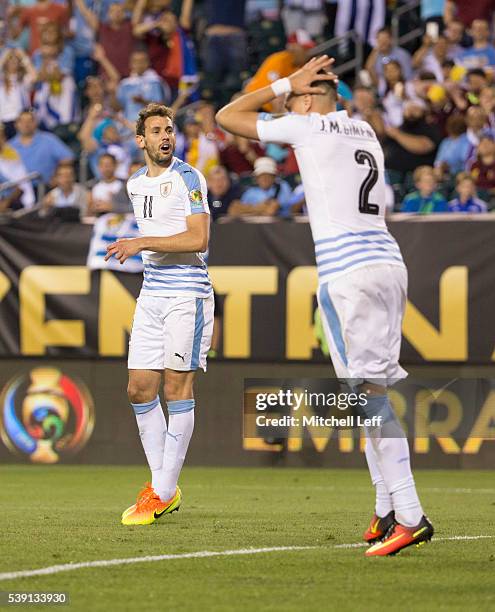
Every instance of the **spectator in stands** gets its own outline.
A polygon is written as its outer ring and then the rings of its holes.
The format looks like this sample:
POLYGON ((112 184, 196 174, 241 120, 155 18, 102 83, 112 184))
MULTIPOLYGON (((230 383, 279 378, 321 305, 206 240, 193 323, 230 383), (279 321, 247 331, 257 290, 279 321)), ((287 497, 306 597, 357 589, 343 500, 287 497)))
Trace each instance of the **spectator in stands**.
POLYGON ((75 220, 86 214, 88 201, 88 194, 86 188, 76 182, 75 172, 72 164, 62 163, 57 167, 54 181, 56 186, 45 196, 42 202, 42 209, 45 214, 52 210, 55 212, 58 209, 71 209, 69 214, 63 212, 59 215, 67 219, 75 220))
POLYGON ((386 4, 385 0, 366 0, 354 3, 347 0, 334 0, 338 5, 335 23, 335 36, 342 36, 353 30, 357 31, 360 37, 370 48, 375 45, 378 32, 384 27, 386 14, 386 4))
POLYGON ((481 68, 495 67, 495 48, 489 43, 490 37, 490 30, 488 21, 481 19, 476 19, 472 22, 471 29, 471 35, 473 39, 473 45, 461 53, 459 60, 466 69, 481 68))
POLYGON ((89 155, 89 164, 93 175, 99 178, 98 161, 102 154, 109 153, 114 156, 117 161, 117 167, 115 173, 117 178, 124 180, 128 179, 128 172, 132 157, 130 149, 132 145, 131 140, 123 138, 119 132, 118 127, 119 117, 115 115, 114 119, 104 115, 102 105, 95 104, 89 111, 79 133, 78 137, 82 145, 83 151, 89 155))
POLYGON ((123 181, 117 178, 115 174, 117 166, 117 162, 114 156, 108 153, 104 153, 98 160, 98 168, 101 179, 94 184, 91 190, 89 197, 88 212, 97 216, 110 212, 121 213, 132 212, 132 207, 128 198, 123 181))
POLYGON ((439 28, 443 28, 443 16, 445 8, 445 0, 421 0, 420 11, 420 15, 422 20, 425 24, 432 22, 438 24, 439 28))
POLYGON ((261 215, 266 216, 289 216, 292 191, 289 185, 286 181, 277 178, 277 167, 276 163, 272 158, 266 157, 262 157, 257 159, 254 165, 254 177, 257 185, 247 189, 242 196, 240 202, 232 202, 227 213, 231 216, 261 215))
POLYGON ((493 0, 446 0, 444 14, 444 22, 448 25, 453 19, 457 19, 461 21, 465 27, 469 27, 475 19, 481 19, 489 22, 492 17, 494 9, 494 4, 493 0))
POLYGON ((190 26, 192 2, 182 2, 180 21, 170 8, 171 2, 167 0, 138 0, 134 7, 132 19, 134 36, 144 39, 152 67, 167 83, 175 96, 180 86, 189 87, 196 84, 198 79, 195 48, 182 26, 190 26))
POLYGON ((84 16, 82 11, 94 13, 98 19, 104 8, 99 0, 72 0, 69 4, 69 8, 71 12, 70 29, 71 46, 74 52, 75 66, 73 76, 78 86, 81 87, 87 78, 93 74, 94 66, 92 55, 96 36, 96 32, 90 25, 84 16))
POLYGON ((469 172, 476 182, 476 185, 481 196, 486 199, 492 204, 492 201, 495 197, 495 143, 493 135, 489 134, 484 134, 480 139, 476 158, 468 164, 469 172))
POLYGON ((444 36, 439 36, 436 41, 425 33, 421 46, 412 57, 412 65, 415 70, 427 71, 434 74, 438 82, 444 82, 443 64, 447 59, 451 59, 449 55, 450 47, 448 39, 444 36))
POLYGON ((408 101, 404 106, 404 122, 399 128, 390 126, 386 127, 385 132, 386 138, 384 142, 385 160, 385 166, 387 170, 389 184, 393 187, 397 199, 401 200, 406 192, 413 187, 412 173, 417 167, 425 165, 432 166, 434 162, 437 148, 441 140, 440 134, 436 127, 427 123, 426 118, 426 108, 424 104, 418 101, 408 101))
POLYGON ((384 65, 393 60, 398 61, 401 66, 404 75, 407 80, 411 78, 412 74, 412 66, 410 54, 404 49, 393 44, 393 40, 391 32, 389 28, 382 28, 378 33, 375 47, 368 57, 365 66, 370 75, 375 86, 377 86, 380 78, 383 74, 384 65))
POLYGON ((192 114, 187 116, 184 122, 184 133, 186 141, 186 152, 185 161, 202 172, 207 177, 210 169, 219 164, 218 150, 215 140, 209 137, 203 130, 200 121, 196 115, 192 114))
POLYGON ((97 14, 86 5, 85 0, 74 0, 76 6, 80 14, 87 24, 97 35, 98 41, 102 46, 108 59, 122 77, 127 77, 129 74, 129 58, 135 47, 136 41, 133 35, 131 20, 126 17, 124 5, 119 2, 115 2, 111 3, 108 9, 107 22, 101 22, 97 14))
POLYGON ((475 155, 475 151, 480 142, 480 139, 484 132, 487 126, 487 117, 483 109, 477 106, 471 106, 467 109, 466 116, 467 129, 466 134, 471 146, 468 159, 475 155))
POLYGON ((373 128, 377 134, 383 134, 385 128, 382 116, 382 114, 378 108, 375 92, 372 88, 361 86, 357 86, 353 92, 352 117, 358 120, 367 121, 373 128))
POLYGON ((12 16, 18 16, 18 21, 12 29, 12 34, 13 38, 18 38, 26 26, 29 30, 30 52, 31 56, 39 47, 41 43, 41 30, 44 25, 48 23, 56 23, 62 28, 68 24, 69 14, 67 7, 63 4, 57 3, 50 0, 38 0, 31 6, 21 7, 17 5, 11 13, 12 16))
POLYGON ((465 169, 471 148, 466 132, 466 124, 462 115, 458 114, 454 114, 449 117, 447 121, 446 126, 448 136, 440 144, 435 161, 435 171, 436 176, 439 181, 447 180, 465 169))
POLYGON ((487 212, 487 203, 477 197, 477 193, 476 184, 474 178, 468 173, 462 172, 456 178, 456 187, 457 197, 456 197, 450 201, 448 206, 450 212, 477 213, 482 213, 487 212))
POLYGON ((384 73, 383 77, 380 81, 379 93, 382 98, 381 102, 384 110, 384 121, 389 125, 397 127, 401 125, 403 121, 403 108, 406 98, 406 86, 401 66, 397 61, 393 60, 384 66, 384 73))
POLYGON ((437 191, 437 184, 432 166, 423 165, 416 168, 413 176, 416 189, 415 191, 407 195, 402 203, 401 212, 427 214, 431 213, 448 212, 447 200, 437 191))
POLYGON ((79 111, 76 87, 73 77, 69 74, 63 72, 57 60, 59 49, 55 44, 44 44, 39 49, 42 63, 38 74, 33 103, 38 121, 43 129, 49 130, 72 123, 78 119, 79 111))
POLYGON ((283 2, 284 8, 282 15, 286 32, 293 32, 299 29, 306 31, 312 37, 318 37, 322 35, 325 23, 324 14, 324 0, 286 0, 283 2))
POLYGON ((207 26, 205 32, 201 55, 204 69, 203 96, 207 92, 211 92, 211 98, 220 106, 228 101, 233 93, 240 90, 248 65, 247 39, 245 29, 245 0, 239 0, 227 3, 223 0, 205 0, 207 26))
POLYGON ((464 49, 463 45, 466 37, 464 26, 462 22, 454 18, 446 27, 443 33, 449 43, 449 49, 448 56, 450 59, 457 60, 464 49))
MULTIPOLYGON (((267 57, 247 84, 244 91, 247 92, 255 91, 269 85, 279 78, 284 78, 289 76, 304 64, 308 58, 308 52, 316 46, 313 40, 302 30, 298 30, 290 35, 287 40, 286 50, 276 52, 267 57)), ((282 100, 281 98, 279 107, 275 104, 265 106, 266 110, 281 110, 282 100)))
POLYGON ((9 190, 0 192, 0 212, 10 209, 14 209, 22 207, 27 208, 31 208, 35 202, 34 192, 31 182, 28 180, 21 181, 28 173, 17 151, 8 144, 3 126, 0 122, 0 183, 13 182, 20 181, 17 186, 9 190))
POLYGON ((8 142, 19 154, 28 172, 38 172, 41 176, 41 182, 49 184, 58 165, 62 162, 72 162, 74 156, 71 150, 54 134, 38 130, 37 122, 32 111, 23 111, 18 118, 16 124, 17 135, 8 142))
POLYGON ((36 78, 36 72, 27 54, 20 48, 12 48, 4 51, 0 57, 0 124, 3 124, 7 138, 12 138, 15 134, 15 121, 23 110, 29 107, 29 100, 31 89, 36 78))
POLYGON ((33 53, 32 60, 34 66, 37 71, 41 71, 45 58, 41 48, 44 46, 55 47, 55 58, 62 73, 72 76, 74 71, 75 63, 75 56, 72 46, 64 44, 64 37, 60 25, 53 22, 48 22, 41 29, 40 44, 39 48, 33 53))
POLYGON ((208 174, 207 182, 208 188, 208 198, 211 214, 214 221, 219 217, 228 214, 230 205, 234 202, 239 202, 241 197, 241 190, 239 184, 232 181, 229 174, 224 166, 213 166, 208 174))
POLYGON ((466 93, 466 99, 470 105, 479 105, 479 98, 483 89, 487 88, 488 82, 488 77, 485 71, 480 68, 475 68, 468 71, 466 75, 467 86, 466 93))
POLYGON ((487 118, 487 123, 491 131, 495 134, 495 86, 490 86, 482 89, 479 96, 479 102, 480 108, 482 108, 487 118))
POLYGON ((150 102, 167 103, 170 101, 170 91, 164 82, 152 68, 150 68, 148 54, 144 51, 134 51, 131 56, 129 64, 130 68, 130 76, 122 80, 119 85, 117 91, 117 99, 123 111, 125 118, 129 121, 136 121, 140 110, 150 102))
POLYGON ((222 164, 226 167, 228 171, 232 172, 240 176, 252 173, 256 159, 263 155, 263 150, 257 142, 238 136, 232 136, 228 135, 226 142, 220 147, 220 159, 222 164))

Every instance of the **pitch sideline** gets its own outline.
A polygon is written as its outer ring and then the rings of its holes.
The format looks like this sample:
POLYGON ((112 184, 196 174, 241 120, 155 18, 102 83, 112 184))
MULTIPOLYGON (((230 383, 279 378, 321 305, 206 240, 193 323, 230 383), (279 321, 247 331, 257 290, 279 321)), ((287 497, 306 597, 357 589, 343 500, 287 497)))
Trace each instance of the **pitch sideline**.
MULTIPOLYGON (((169 554, 127 558, 92 561, 51 566, 32 570, 23 570, 12 572, 0 573, 0 581, 37 576, 48 575, 85 568, 116 566, 121 565, 168 560, 196 558, 203 558, 221 556, 229 556, 259 554, 273 552, 284 552, 320 549, 325 547, 313 546, 287 546, 283 547, 273 547, 216 551, 202 551, 179 554, 169 554)), ((456 536, 435 538, 434 542, 441 541, 463 541, 495 538, 491 535, 480 535, 476 536, 456 536)), ((368 545, 364 543, 337 544, 330 547, 336 549, 364 547, 368 545)))

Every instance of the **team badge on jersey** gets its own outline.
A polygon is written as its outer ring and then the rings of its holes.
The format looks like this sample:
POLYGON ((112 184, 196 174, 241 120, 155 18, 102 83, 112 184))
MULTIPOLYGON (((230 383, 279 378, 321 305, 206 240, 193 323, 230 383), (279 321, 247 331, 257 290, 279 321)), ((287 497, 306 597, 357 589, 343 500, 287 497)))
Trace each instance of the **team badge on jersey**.
POLYGON ((191 204, 191 208, 202 209, 203 207, 203 202, 202 204, 203 197, 201 191, 198 189, 194 189, 189 192, 189 197, 191 204))
POLYGON ((172 189, 172 182, 165 182, 167 183, 160 184, 160 193, 162 197, 166 198, 170 193, 172 189))

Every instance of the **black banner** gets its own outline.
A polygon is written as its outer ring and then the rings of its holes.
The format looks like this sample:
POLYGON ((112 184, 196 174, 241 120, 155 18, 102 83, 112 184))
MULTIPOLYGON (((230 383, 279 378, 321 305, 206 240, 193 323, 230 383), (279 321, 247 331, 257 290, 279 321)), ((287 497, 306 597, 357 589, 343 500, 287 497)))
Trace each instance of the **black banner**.
MULTIPOLYGON (((85 266, 92 226, 50 221, 20 221, 0 227, 0 357, 125 357, 136 297, 140 291, 141 275, 107 271, 91 271, 85 266)), ((291 361, 326 361, 319 349, 314 327, 315 295, 317 279, 311 235, 308 223, 277 222, 265 224, 233 222, 213 226, 209 265, 216 292, 223 302, 223 356, 228 359, 280 362, 291 361)), ((402 361, 406 364, 444 363, 492 364, 495 359, 495 295, 493 265, 495 260, 494 219, 448 219, 437 217, 393 221, 388 224, 400 246, 409 271, 409 299, 403 329, 402 361)))

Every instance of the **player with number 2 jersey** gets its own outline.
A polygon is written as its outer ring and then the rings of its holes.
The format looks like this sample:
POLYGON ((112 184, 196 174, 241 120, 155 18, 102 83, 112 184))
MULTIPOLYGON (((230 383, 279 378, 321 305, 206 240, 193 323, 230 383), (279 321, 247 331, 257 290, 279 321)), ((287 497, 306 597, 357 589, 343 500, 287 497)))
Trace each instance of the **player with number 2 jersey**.
POLYGON ((408 442, 388 398, 387 387, 408 375, 399 364, 401 329, 407 294, 407 272, 398 246, 385 224, 385 187, 383 150, 370 124, 349 118, 346 111, 337 112, 336 76, 327 71, 334 60, 324 56, 313 59, 288 78, 275 81, 272 85, 240 97, 219 111, 217 119, 221 126, 232 133, 266 142, 292 145, 300 170, 314 243, 319 282, 318 300, 332 360, 338 378, 347 380, 351 387, 367 394, 367 402, 360 415, 379 425, 366 427, 366 458, 376 493, 375 513, 363 538, 372 545, 366 552, 367 557, 395 554, 407 546, 430 541, 434 529, 423 513, 410 467, 408 442), (285 104, 288 114, 276 117, 256 111, 279 95, 286 95, 285 104))

